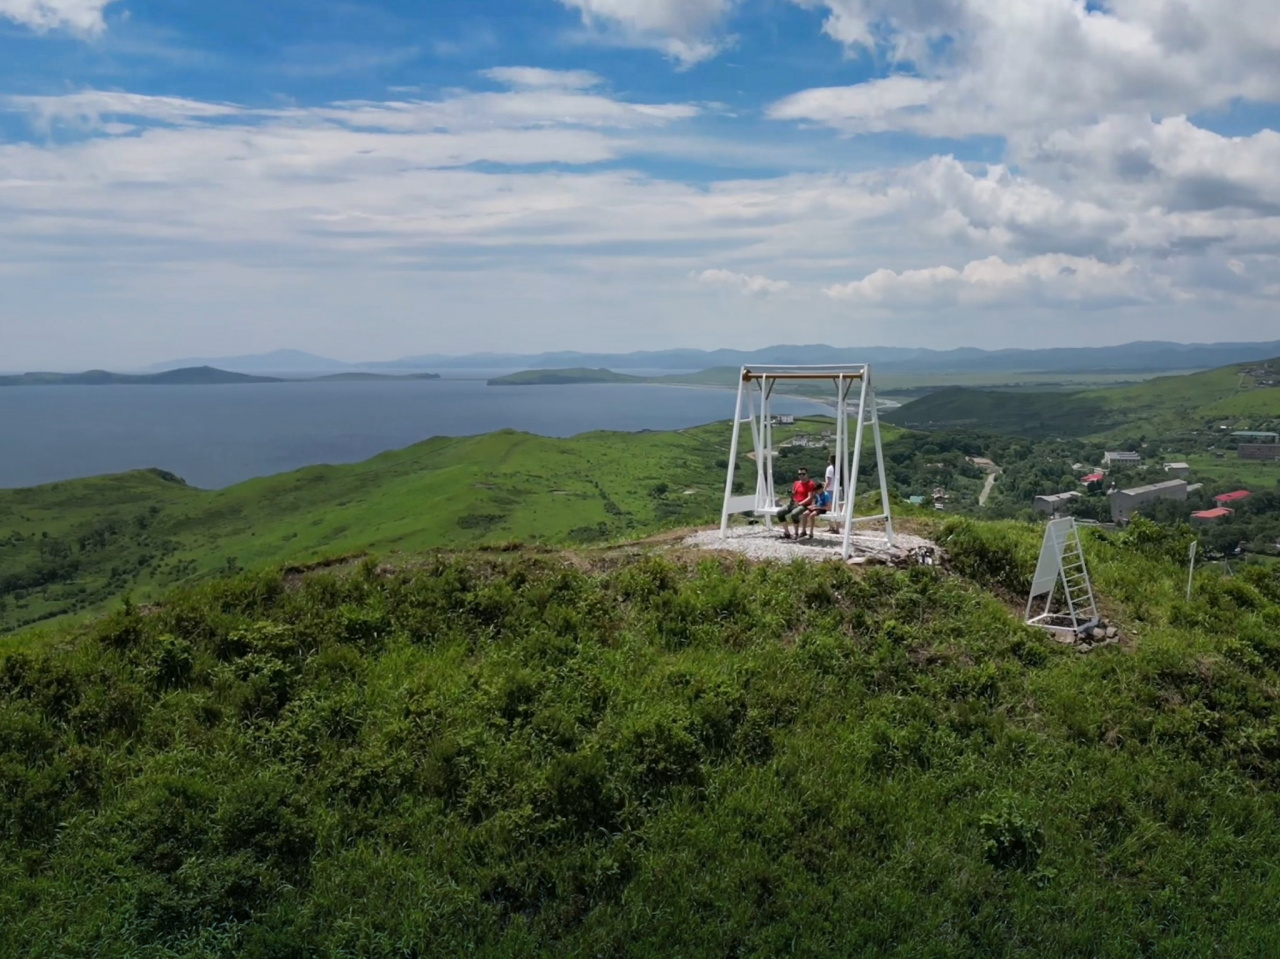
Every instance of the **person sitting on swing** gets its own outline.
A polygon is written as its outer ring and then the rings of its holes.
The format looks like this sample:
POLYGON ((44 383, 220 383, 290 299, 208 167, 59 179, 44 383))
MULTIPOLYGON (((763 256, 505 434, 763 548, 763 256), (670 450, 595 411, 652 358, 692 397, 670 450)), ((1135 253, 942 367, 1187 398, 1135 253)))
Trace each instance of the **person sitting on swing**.
POLYGON ((786 525, 789 520, 794 526, 796 539, 801 538, 802 524, 806 517, 808 508, 812 505, 817 484, 809 479, 807 469, 801 468, 797 474, 797 479, 793 485, 790 502, 779 511, 777 518, 782 523, 783 538, 792 539, 786 525))
POLYGON ((818 483, 814 492, 812 505, 808 508, 807 515, 808 536, 812 539, 816 521, 819 516, 830 512, 832 508, 832 494, 825 483, 818 483))

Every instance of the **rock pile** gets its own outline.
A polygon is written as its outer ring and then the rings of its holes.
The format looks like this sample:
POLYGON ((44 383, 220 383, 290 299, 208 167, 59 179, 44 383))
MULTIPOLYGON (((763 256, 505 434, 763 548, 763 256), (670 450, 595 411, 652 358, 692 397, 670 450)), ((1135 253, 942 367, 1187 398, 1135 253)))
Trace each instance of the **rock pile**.
POLYGON ((1078 651, 1084 653, 1099 647, 1117 644, 1120 639, 1119 630, 1115 626, 1107 624, 1103 619, 1081 633, 1074 644, 1078 651))

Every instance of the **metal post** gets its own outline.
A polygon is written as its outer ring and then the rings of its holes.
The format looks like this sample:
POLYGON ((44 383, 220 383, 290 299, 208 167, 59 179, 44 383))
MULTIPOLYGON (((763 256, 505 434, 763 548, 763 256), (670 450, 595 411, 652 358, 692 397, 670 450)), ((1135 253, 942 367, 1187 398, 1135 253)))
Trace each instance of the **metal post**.
POLYGON ((724 538, 727 534, 729 518, 729 504, 732 496, 739 442, 744 389, 746 385, 745 379, 740 378, 737 395, 731 444, 728 463, 727 475, 721 521, 721 537, 724 538))
POLYGON ((885 462, 878 416, 878 406, 875 396, 874 388, 870 383, 870 366, 865 368, 864 379, 871 402, 872 427, 878 468, 878 474, 881 491, 882 509, 885 521, 887 542, 891 548, 896 546, 892 523, 890 502, 888 492, 885 462))
POLYGON ((1192 595, 1194 571, 1198 545, 1198 540, 1194 540, 1190 546, 1189 555, 1189 570, 1186 594, 1186 599, 1189 603, 1192 595))
POLYGON ((848 494, 845 509, 842 557, 847 561, 851 553, 851 540, 856 500, 858 476, 864 431, 864 413, 868 384, 865 374, 862 378, 853 456, 848 487, 848 494))

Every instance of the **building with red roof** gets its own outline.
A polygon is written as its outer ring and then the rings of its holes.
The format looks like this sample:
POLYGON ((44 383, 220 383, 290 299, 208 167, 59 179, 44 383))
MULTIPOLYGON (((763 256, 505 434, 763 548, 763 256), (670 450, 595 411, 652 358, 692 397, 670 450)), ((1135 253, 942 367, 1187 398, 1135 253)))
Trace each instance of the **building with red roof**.
POLYGON ((1251 495, 1250 491, 1244 490, 1240 490, 1218 495, 1214 497, 1215 502, 1219 504, 1220 506, 1229 503, 1241 501, 1250 497, 1251 495))
POLYGON ((1210 523, 1231 516, 1234 511, 1228 508, 1222 507, 1194 512, 1190 515, 1192 523, 1210 523))

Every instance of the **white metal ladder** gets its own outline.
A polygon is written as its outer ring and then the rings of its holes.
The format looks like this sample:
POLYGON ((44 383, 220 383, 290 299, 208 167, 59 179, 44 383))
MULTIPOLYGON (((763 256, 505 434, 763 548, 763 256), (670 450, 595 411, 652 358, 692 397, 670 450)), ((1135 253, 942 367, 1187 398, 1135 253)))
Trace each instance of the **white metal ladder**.
POLYGON ((1077 526, 1073 522, 1065 534, 1062 549, 1062 583, 1069 614, 1079 629, 1096 624, 1099 618, 1077 526))

